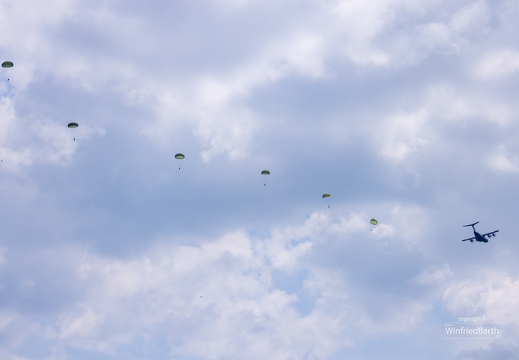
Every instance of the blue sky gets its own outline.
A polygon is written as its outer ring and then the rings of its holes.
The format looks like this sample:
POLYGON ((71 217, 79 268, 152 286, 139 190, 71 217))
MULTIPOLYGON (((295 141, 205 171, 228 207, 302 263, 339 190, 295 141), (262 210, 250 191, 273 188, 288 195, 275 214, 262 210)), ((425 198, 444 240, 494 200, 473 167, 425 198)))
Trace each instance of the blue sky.
POLYGON ((0 70, 0 356, 8 360, 45 359, 309 359, 515 359, 519 350, 519 273, 516 223, 519 170, 518 146, 519 5, 516 1, 370 0, 294 0, 106 1, 0 1, 0 61, 13 60, 14 68, 0 70), (445 339, 445 324, 466 317, 483 317, 502 331, 499 339, 445 339), (479 221, 480 231, 501 230, 488 244, 460 242, 472 233, 461 225, 479 221), (266 187, 260 171, 271 170, 266 187), (173 157, 179 151, 186 155, 180 163, 173 157), (374 217, 380 224, 372 229, 369 220, 374 217), (78 129, 66 128, 71 121, 79 123, 78 129))

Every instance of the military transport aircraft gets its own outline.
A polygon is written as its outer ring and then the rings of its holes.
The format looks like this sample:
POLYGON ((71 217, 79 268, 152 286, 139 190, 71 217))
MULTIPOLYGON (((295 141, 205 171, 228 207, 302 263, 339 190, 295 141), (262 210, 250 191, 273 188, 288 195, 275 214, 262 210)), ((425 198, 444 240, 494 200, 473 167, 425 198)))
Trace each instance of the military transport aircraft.
POLYGON ((475 229, 475 225, 479 223, 479 221, 477 222, 472 224, 464 225, 464 227, 472 226, 474 237, 469 238, 461 240, 463 241, 467 241, 468 240, 472 242, 474 242, 474 241, 487 243, 488 241, 489 240, 485 237, 491 238, 489 237, 496 237, 495 233, 499 232, 499 230, 496 230, 488 233, 482 234, 478 233, 475 229))

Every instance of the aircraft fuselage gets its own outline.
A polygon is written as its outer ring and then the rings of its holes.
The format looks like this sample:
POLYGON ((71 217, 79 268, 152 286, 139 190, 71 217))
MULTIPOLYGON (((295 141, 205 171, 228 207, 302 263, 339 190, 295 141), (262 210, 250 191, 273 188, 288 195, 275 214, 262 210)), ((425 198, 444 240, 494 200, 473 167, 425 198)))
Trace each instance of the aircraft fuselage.
POLYGON ((473 231, 474 235, 476 239, 476 241, 483 242, 487 243, 488 241, 488 239, 487 239, 481 235, 481 234, 476 231, 473 231))

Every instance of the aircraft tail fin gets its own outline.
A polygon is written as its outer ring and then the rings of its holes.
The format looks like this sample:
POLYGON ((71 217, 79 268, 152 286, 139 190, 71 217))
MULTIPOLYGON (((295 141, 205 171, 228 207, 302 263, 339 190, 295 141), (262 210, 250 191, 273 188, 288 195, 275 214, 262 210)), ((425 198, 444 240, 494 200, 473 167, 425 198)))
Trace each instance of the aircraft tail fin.
POLYGON ((479 221, 472 224, 464 225, 462 226, 465 227, 473 226, 479 223, 479 221))

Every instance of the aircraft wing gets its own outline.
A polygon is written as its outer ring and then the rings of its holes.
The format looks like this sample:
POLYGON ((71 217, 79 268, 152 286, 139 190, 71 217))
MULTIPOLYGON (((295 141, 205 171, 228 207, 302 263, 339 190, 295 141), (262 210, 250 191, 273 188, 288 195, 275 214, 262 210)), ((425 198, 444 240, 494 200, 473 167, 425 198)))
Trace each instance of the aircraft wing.
POLYGON ((464 239, 461 241, 466 241, 470 240, 472 243, 475 239, 475 237, 471 237, 471 238, 464 239))
POLYGON ((495 236, 495 233, 499 232, 499 230, 495 230, 497 231, 493 231, 488 233, 482 234, 482 237, 488 237, 495 236))

